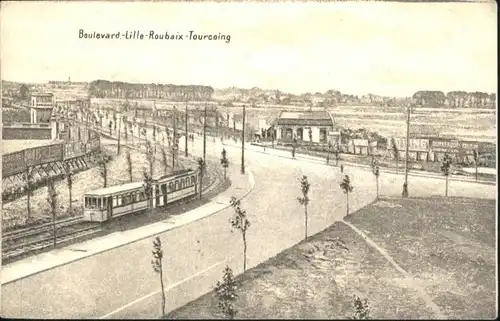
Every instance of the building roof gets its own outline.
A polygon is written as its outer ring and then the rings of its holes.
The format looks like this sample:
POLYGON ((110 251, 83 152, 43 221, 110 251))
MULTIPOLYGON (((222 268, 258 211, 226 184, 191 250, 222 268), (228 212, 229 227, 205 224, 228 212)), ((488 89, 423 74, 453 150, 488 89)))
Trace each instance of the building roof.
POLYGON ((278 125, 288 125, 311 126, 334 126, 334 120, 330 113, 326 111, 322 110, 323 111, 304 111, 300 112, 292 111, 282 111, 277 121, 278 125))
POLYGON ((52 93, 32 93, 31 96, 40 97, 51 97, 55 95, 52 93))

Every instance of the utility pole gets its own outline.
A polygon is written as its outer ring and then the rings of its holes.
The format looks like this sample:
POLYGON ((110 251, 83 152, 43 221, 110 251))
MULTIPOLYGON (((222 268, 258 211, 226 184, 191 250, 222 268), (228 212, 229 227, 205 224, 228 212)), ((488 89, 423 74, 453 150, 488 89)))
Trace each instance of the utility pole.
POLYGON ((172 153, 172 168, 175 169, 175 158, 177 150, 176 151, 177 145, 177 141, 176 114, 176 106, 174 106, 173 109, 173 131, 172 148, 173 152, 172 153))
POLYGON ((207 105, 205 102, 204 113, 203 131, 203 159, 205 165, 206 163, 206 131, 207 113, 207 105))
POLYGON ((188 155, 188 102, 186 99, 185 114, 185 156, 187 159, 188 155))
POLYGON ((241 169, 241 174, 245 174, 244 154, 245 133, 245 120, 246 112, 245 105, 243 105, 243 111, 242 130, 242 150, 241 169))
POLYGON ((119 117, 118 121, 119 120, 118 130, 118 134, 117 151, 117 155, 121 154, 120 153, 120 138, 121 134, 120 136, 121 128, 121 113, 119 117))
POLYGON ((410 124, 411 104, 408 104, 407 109, 407 119, 406 123, 407 123, 406 139, 406 143, 405 164, 405 180, 403 186, 402 197, 406 199, 409 195, 408 189, 408 185, 409 157, 409 138, 410 124))

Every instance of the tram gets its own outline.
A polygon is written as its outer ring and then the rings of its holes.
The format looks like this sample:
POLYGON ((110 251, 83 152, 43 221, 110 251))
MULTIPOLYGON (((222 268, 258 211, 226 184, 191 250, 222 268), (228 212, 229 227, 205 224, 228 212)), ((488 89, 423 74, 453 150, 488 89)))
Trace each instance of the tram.
MULTIPOLYGON (((103 222, 108 221, 114 218, 142 211, 148 208, 148 201, 145 194, 143 182, 133 182, 120 185, 97 189, 89 192, 84 195, 84 220, 94 222, 103 222)), ((153 180, 153 207, 157 208, 197 195, 198 192, 199 170, 185 169, 158 178, 153 180)))

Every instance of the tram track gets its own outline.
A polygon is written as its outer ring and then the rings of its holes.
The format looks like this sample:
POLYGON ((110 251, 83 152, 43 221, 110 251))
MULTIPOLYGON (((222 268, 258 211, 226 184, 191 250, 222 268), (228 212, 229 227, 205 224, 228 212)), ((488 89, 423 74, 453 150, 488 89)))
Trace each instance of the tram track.
MULTIPOLYGON (((14 230, 2 234, 2 259, 4 262, 28 256, 54 246, 54 222, 48 222, 33 226, 14 230)), ((56 246, 73 242, 79 239, 102 231, 103 227, 100 223, 84 221, 82 216, 63 219, 55 222, 56 236, 56 246)), ((207 172, 206 179, 209 179, 209 183, 203 187, 203 194, 208 196, 214 193, 218 188, 224 184, 223 174, 216 164, 208 163, 206 168, 207 172)), ((188 158, 189 161, 196 163, 195 157, 192 155, 192 159, 188 158)), ((140 146, 128 146, 142 151, 140 146)), ((159 156, 155 154, 155 159, 159 161, 159 156)), ((161 146, 160 142, 156 142, 157 145, 161 146)))
MULTIPOLYGON (((10 232, 2 237, 2 261, 6 261, 54 246, 53 223, 47 223, 33 228, 10 232)), ((88 235, 102 231, 102 227, 100 223, 88 222, 83 221, 82 217, 70 218, 56 222, 56 246, 69 242, 88 235)))

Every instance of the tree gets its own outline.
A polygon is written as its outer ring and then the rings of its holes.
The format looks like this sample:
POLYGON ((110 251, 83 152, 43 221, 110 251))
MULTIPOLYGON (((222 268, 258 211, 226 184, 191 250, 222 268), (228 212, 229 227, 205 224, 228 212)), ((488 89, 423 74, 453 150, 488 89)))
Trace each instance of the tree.
POLYGON ((215 288, 215 295, 218 301, 218 308, 221 313, 224 317, 228 319, 232 319, 236 316, 237 312, 234 306, 234 303, 238 297, 236 291, 238 284, 234 279, 233 272, 227 265, 223 273, 222 282, 218 281, 215 288))
POLYGON ((124 132, 126 144, 128 141, 128 125, 125 121, 124 126, 124 132))
POLYGON ((167 174, 168 170, 168 166, 167 153, 163 147, 161 149, 162 160, 162 164, 164 168, 164 174, 167 174))
POLYGON ((352 192, 354 187, 351 184, 350 177, 347 175, 346 174, 343 180, 340 184, 340 186, 346 196, 346 202, 347 200, 346 207, 346 216, 350 215, 349 214, 349 193, 351 193, 352 192))
POLYGON ((479 152, 474 149, 473 152, 474 161, 475 165, 475 179, 477 182, 478 178, 478 168, 479 156, 479 152))
POLYGON ((21 99, 21 100, 25 100, 29 99, 30 91, 29 87, 27 85, 23 84, 22 84, 19 89, 19 95, 21 99))
POLYGON ((153 248, 152 255, 153 253, 153 258, 151 262, 154 272, 159 274, 161 288, 162 300, 161 304, 162 312, 162 316, 165 316, 165 310, 166 302, 164 286, 163 277, 163 253, 161 241, 159 237, 156 237, 153 242, 153 248))
POLYGON ((64 162, 64 168, 67 185, 69 193, 69 204, 68 208, 69 214, 70 216, 72 213, 72 191, 73 177, 73 173, 69 166, 70 165, 66 162, 64 162))
POLYGON ((53 246, 55 249, 56 245, 56 237, 57 239, 56 230, 56 217, 57 199, 57 195, 58 195, 55 189, 54 182, 52 178, 49 178, 47 181, 48 193, 47 197, 47 201, 49 204, 52 218, 53 238, 53 246))
POLYGON ((24 187, 25 192, 26 190, 27 200, 27 220, 31 219, 31 197, 33 196, 33 192, 35 188, 34 184, 33 175, 33 168, 31 167, 27 167, 27 168, 23 175, 24 187))
POLYGON ((327 153, 326 160, 328 166, 329 164, 330 158, 330 154, 332 147, 331 142, 328 142, 327 147, 327 153))
POLYGON ((110 157, 103 152, 101 151, 97 156, 97 160, 99 167, 99 171, 100 175, 103 179, 103 187, 107 187, 107 163, 110 159, 110 157))
POLYGON ((199 158, 198 161, 198 168, 200 177, 199 184, 199 193, 200 201, 202 198, 202 189, 203 179, 205 168, 205 163, 203 160, 203 158, 199 158))
POLYGON ((445 177, 446 184, 445 191, 445 196, 448 196, 448 178, 449 176, 452 163, 452 161, 451 157, 447 154, 445 154, 441 166, 441 170, 443 173, 445 177))
POLYGON ((353 301, 354 313, 354 314, 352 318, 351 319, 355 320, 359 320, 370 319, 370 307, 369 307, 367 299, 361 300, 356 294, 353 301))
POLYGON ((336 166, 338 166, 338 164, 340 157, 340 151, 338 145, 336 145, 335 150, 335 154, 336 166))
POLYGON ((379 178, 380 172, 379 165, 378 161, 373 158, 372 159, 372 164, 371 162, 372 168, 372 172, 374 175, 376 179, 376 198, 378 201, 379 197, 379 178))
POLYGON ((116 112, 113 111, 112 117, 113 121, 113 129, 116 133, 116 129, 117 117, 116 112))
POLYGON ((300 184, 301 185, 302 197, 298 197, 297 200, 300 202, 298 203, 304 206, 305 224, 305 240, 308 236, 308 214, 307 210, 310 199, 309 199, 308 195, 310 187, 307 176, 303 175, 300 184))
POLYGON ((394 138, 392 138, 391 141, 391 147, 396 164, 396 172, 398 172, 398 167, 399 155, 399 151, 394 138))
POLYGON ((148 206, 150 209, 151 216, 153 216, 154 207, 153 206, 153 182, 152 175, 145 169, 147 168, 143 168, 143 186, 144 192, 146 196, 148 206))
POLYGON ((311 150, 312 142, 312 130, 310 127, 308 130, 309 144, 311 150))
POLYGON ((127 149, 126 154, 127 168, 129 177, 129 181, 132 182, 133 180, 133 169, 131 156, 130 151, 131 150, 127 149))
POLYGON ((246 271, 246 256, 247 250, 246 233, 248 229, 251 225, 250 221, 247 218, 246 211, 241 209, 240 204, 240 200, 238 200, 234 197, 231 197, 230 204, 233 208, 236 214, 230 219, 231 228, 239 230, 242 234, 244 249, 243 253, 244 261, 243 263, 244 271, 246 271))
POLYGON ((150 141, 148 140, 146 140, 146 157, 149 167, 149 174, 152 178, 153 177, 154 165, 155 158, 154 155, 153 148, 150 141))
POLYGON ((220 163, 224 169, 224 180, 226 180, 226 171, 229 165, 229 162, 226 155, 226 150, 223 148, 221 155, 220 163))

